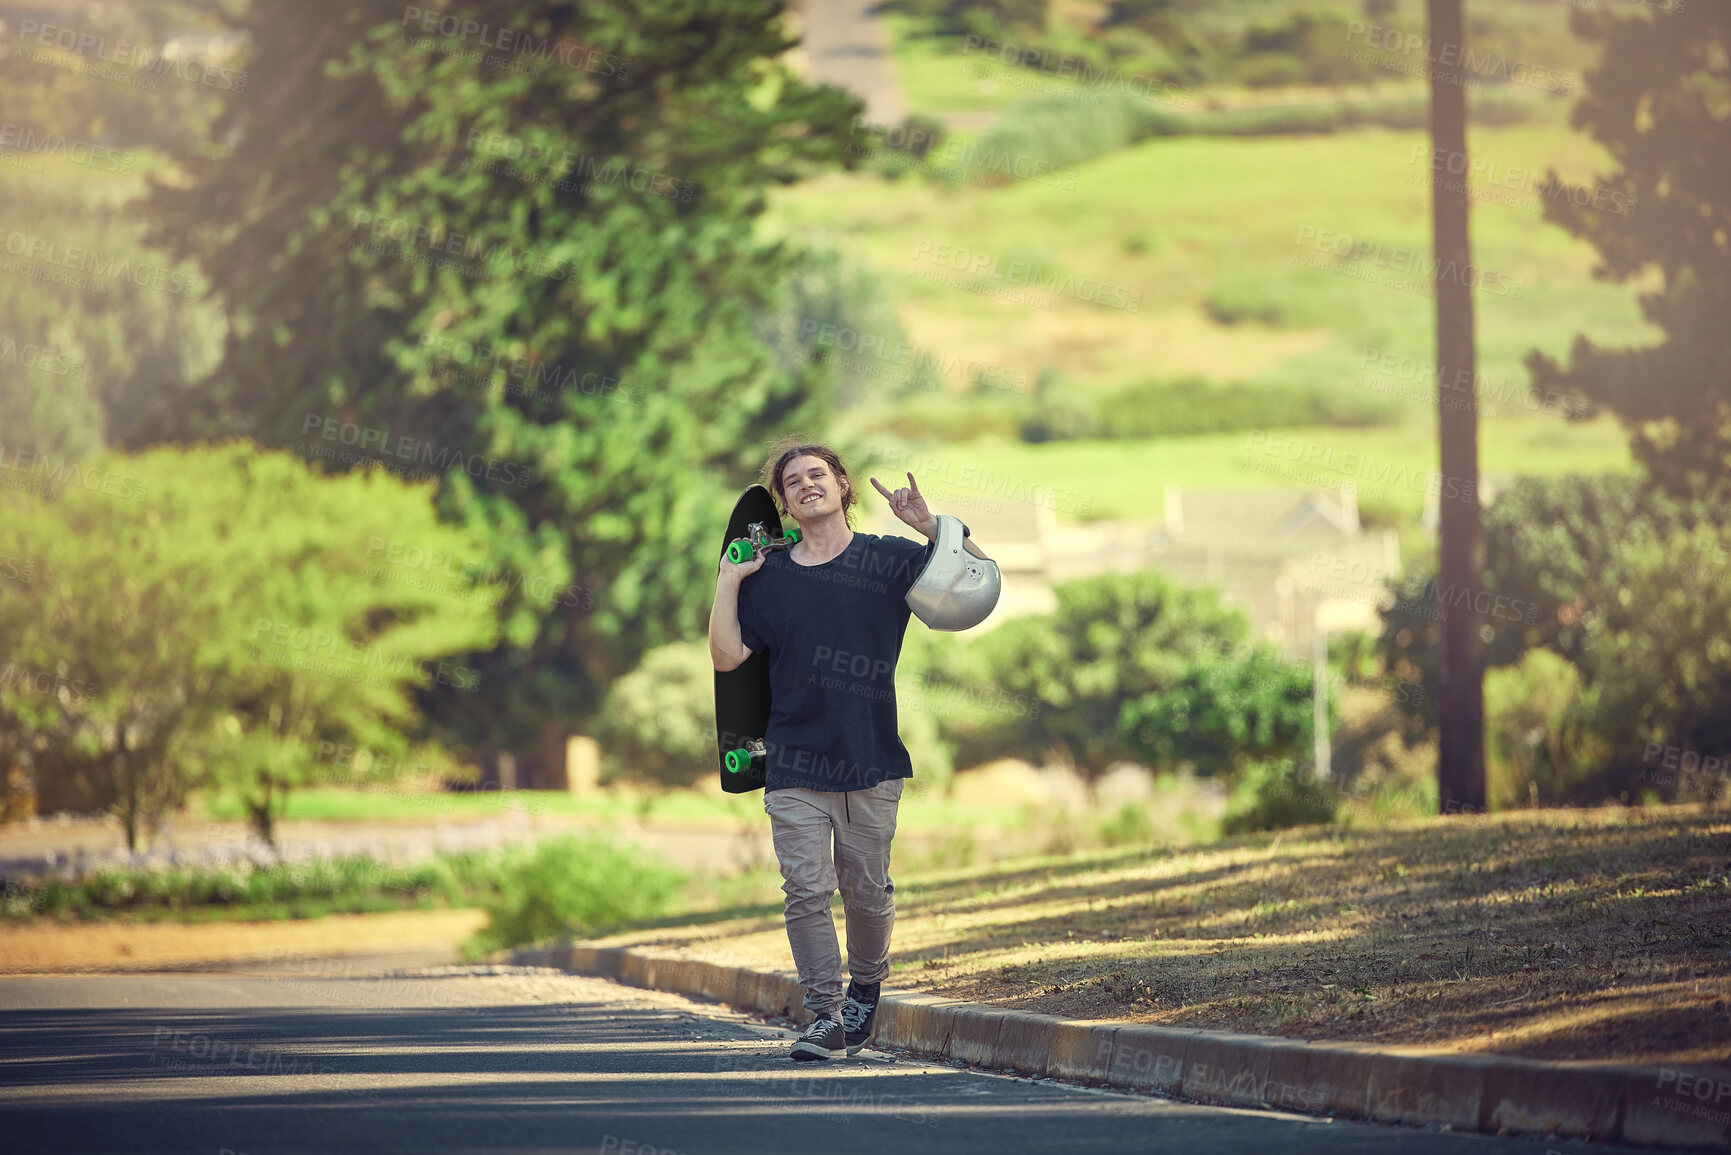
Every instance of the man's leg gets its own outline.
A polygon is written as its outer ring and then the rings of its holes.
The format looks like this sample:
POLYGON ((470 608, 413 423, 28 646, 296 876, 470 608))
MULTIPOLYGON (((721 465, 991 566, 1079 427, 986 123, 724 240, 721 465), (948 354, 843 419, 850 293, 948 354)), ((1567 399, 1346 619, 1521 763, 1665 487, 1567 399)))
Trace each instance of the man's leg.
POLYGON ((870 789, 850 792, 847 807, 849 820, 835 823, 836 869, 845 907, 849 974, 855 984, 876 988, 889 971, 888 951, 895 918, 894 889, 889 870, 891 848, 905 779, 890 779, 870 789))
POLYGON ((765 810, 771 818, 773 842, 784 881, 786 927, 798 977, 805 990, 804 1006, 814 1014, 839 1019, 843 993, 838 942, 829 905, 837 886, 837 873, 831 858, 832 819, 827 807, 829 796, 799 787, 766 792, 765 810))

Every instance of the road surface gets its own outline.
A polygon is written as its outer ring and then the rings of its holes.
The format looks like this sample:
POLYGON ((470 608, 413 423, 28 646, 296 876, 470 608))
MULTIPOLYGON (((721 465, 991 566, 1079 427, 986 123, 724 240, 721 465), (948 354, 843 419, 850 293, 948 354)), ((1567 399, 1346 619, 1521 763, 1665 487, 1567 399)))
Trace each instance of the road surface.
POLYGON ((1621 1149, 1429 1131, 1202 1106, 976 1071, 871 1049, 852 1059, 797 1065, 787 1057, 791 1034, 713 1004, 532 968, 426 966, 432 955, 366 959, 298 959, 270 969, 117 976, 0 979, 0 1145, 6 1152, 246 1155, 475 1152, 595 1152, 616 1155, 759 1155, 787 1152, 957 1155, 962 1152, 1173 1152, 1185 1155, 1385 1155, 1396 1152, 1490 1155, 1621 1149))

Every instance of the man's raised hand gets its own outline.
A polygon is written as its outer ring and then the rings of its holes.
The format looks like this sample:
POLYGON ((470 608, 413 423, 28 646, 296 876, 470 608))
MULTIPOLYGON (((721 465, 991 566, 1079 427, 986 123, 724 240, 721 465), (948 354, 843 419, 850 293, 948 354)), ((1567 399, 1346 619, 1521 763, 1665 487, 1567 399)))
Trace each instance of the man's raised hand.
POLYGON ((907 472, 909 486, 892 492, 884 487, 875 477, 870 478, 872 483, 888 500, 892 511, 902 521, 929 537, 936 534, 936 519, 927 506, 912 473, 907 472))

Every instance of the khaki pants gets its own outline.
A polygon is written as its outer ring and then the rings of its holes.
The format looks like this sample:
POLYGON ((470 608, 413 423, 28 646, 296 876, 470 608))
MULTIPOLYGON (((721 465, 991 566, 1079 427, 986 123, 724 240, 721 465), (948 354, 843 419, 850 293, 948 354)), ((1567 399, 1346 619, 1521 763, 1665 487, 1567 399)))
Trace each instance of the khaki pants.
POLYGON ((839 947, 830 908, 831 897, 840 886, 846 917, 849 975, 862 984, 881 983, 889 971, 888 950, 894 922, 894 886, 889 874, 890 850, 905 779, 889 779, 872 788, 845 792, 828 792, 789 787, 765 792, 764 810, 771 818, 773 840, 784 882, 786 927, 798 977, 806 992, 803 1005, 815 1016, 826 1014, 839 1019, 843 993, 839 947))

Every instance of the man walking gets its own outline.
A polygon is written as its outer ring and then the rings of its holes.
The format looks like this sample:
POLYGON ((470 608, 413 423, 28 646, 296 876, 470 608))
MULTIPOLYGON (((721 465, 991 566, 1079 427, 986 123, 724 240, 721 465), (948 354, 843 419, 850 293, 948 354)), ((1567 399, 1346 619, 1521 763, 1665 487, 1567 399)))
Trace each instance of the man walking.
MULTIPOLYGON (((770 552, 738 564, 722 558, 709 630, 712 663, 719 672, 734 669, 758 650, 769 650, 772 711, 765 740, 765 805, 784 882, 786 929, 812 1022, 792 1046, 794 1060, 824 1060, 840 1049, 855 1055, 871 1036, 894 920, 894 890, 888 863, 904 781, 912 775, 911 761, 897 731, 894 674, 910 612, 907 596, 937 544, 939 525, 909 472, 909 486, 892 492, 871 478, 898 518, 930 539, 926 547, 900 537, 855 533, 850 526, 857 495, 838 455, 826 446, 806 443, 786 448, 766 465, 766 484, 783 512, 798 523, 801 539, 791 550, 770 552), (846 914, 849 984, 842 990, 839 945, 828 905, 839 884, 846 914)), ((964 535, 967 553, 985 557, 964 535)))

